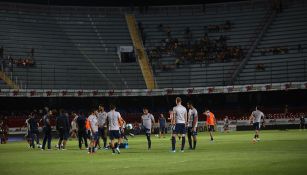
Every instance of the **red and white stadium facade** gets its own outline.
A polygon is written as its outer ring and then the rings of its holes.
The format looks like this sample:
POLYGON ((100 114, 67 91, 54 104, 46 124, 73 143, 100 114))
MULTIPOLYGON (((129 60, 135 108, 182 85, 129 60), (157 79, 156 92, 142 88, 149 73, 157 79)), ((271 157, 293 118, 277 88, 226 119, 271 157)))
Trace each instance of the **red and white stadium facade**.
POLYGON ((253 92, 260 91, 283 91, 292 90, 307 89, 307 82, 286 82, 284 83, 260 84, 241 85, 227 86, 198 87, 188 88, 170 88, 147 90, 149 89, 134 89, 118 90, 114 89, 108 90, 91 90, 75 89, 77 90, 69 89, 56 90, 54 89, 21 89, 17 90, 11 89, 0 89, 0 97, 104 97, 135 96, 154 96, 177 95, 188 95, 203 94, 226 93, 253 92))

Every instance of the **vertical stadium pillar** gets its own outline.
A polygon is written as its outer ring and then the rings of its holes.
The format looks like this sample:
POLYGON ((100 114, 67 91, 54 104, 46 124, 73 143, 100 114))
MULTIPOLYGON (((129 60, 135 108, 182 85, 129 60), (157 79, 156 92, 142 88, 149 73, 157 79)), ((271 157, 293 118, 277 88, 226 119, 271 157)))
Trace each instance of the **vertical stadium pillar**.
POLYGON ((131 38, 137 55, 138 62, 140 66, 145 82, 146 83, 147 89, 154 89, 156 86, 152 69, 150 65, 148 57, 143 45, 142 40, 139 33, 135 17, 133 14, 126 14, 126 20, 131 38))

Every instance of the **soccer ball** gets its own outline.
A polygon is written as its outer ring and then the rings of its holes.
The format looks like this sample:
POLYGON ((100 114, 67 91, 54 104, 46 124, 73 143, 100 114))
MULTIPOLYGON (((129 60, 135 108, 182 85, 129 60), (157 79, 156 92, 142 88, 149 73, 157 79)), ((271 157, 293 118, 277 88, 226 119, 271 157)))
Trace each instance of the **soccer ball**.
POLYGON ((43 146, 39 144, 37 147, 41 149, 42 147, 43 146))
POLYGON ((127 123, 126 128, 130 130, 131 128, 132 130, 132 124, 128 124, 127 123))

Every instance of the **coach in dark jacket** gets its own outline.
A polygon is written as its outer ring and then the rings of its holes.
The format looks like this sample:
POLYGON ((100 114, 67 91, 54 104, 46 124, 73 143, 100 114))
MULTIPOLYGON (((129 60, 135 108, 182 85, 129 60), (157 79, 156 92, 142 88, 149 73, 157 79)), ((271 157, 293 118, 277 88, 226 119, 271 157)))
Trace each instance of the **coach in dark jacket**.
POLYGON ((69 128, 69 120, 67 116, 65 115, 63 110, 60 110, 59 114, 56 119, 56 128, 59 134, 58 149, 62 149, 65 150, 66 143, 68 138, 70 126, 69 128))
POLYGON ((88 148, 87 138, 87 134, 85 125, 86 121, 86 117, 82 115, 77 116, 77 114, 73 113, 73 114, 75 117, 77 125, 78 131, 78 137, 79 145, 79 149, 82 149, 82 142, 84 142, 86 148, 88 148))
POLYGON ((48 143, 47 146, 49 151, 51 148, 51 138, 52 140, 51 133, 51 126, 50 119, 52 116, 52 111, 50 111, 45 115, 44 115, 42 119, 43 125, 44 138, 43 139, 42 150, 45 150, 46 142, 48 143))

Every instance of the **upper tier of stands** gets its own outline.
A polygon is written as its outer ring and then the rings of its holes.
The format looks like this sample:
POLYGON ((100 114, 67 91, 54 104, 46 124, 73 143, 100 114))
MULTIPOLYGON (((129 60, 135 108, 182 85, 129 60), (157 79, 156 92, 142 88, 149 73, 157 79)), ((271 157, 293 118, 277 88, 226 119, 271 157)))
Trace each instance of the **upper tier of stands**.
MULTIPOLYGON (((35 49, 34 57, 35 65, 26 67, 13 65, 8 71, 13 71, 13 79, 22 84, 22 88, 37 89, 145 89, 146 87, 138 62, 134 63, 121 63, 118 57, 117 46, 130 46, 132 43, 125 19, 125 14, 132 11, 128 8, 105 8, 101 9, 92 7, 46 7, 26 5, 2 5, 0 9, 0 44, 5 48, 5 56, 11 55, 15 58, 26 57, 31 48, 35 49)), ((210 40, 218 39, 222 35, 227 37, 227 47, 240 47, 245 55, 255 37, 255 32, 264 21, 270 7, 267 1, 249 1, 245 2, 188 6, 160 7, 151 7, 145 12, 134 11, 137 21, 142 23, 146 37, 145 48, 149 50, 161 45, 161 40, 165 39, 166 35, 158 29, 159 24, 170 27, 173 38, 183 41, 185 28, 189 27, 192 34, 192 42, 198 41, 207 33, 210 40), (227 31, 209 32, 204 30, 205 26, 221 24, 228 20, 232 23, 232 29, 227 31)), ((307 44, 306 33, 306 13, 307 7, 302 0, 297 3, 285 3, 282 12, 277 15, 255 51, 237 78, 236 84, 264 83, 294 81, 306 81, 307 73, 306 48, 307 44), (279 54, 261 53, 262 49, 275 47, 288 48, 288 53, 279 54), (298 44, 302 48, 298 52, 298 44)), ((152 61, 156 82, 158 88, 193 87, 227 85, 232 74, 241 61, 233 58, 226 61, 185 63, 175 66, 176 57, 163 52, 160 59, 152 61), (161 68, 161 65, 168 66, 166 70, 161 68)), ((6 87, 0 82, 1 89, 6 87)))
POLYGON ((307 57, 306 53, 307 49, 307 8, 306 4, 293 4, 278 14, 259 44, 257 49, 247 63, 237 79, 236 84, 261 83, 291 82, 299 82, 307 80, 307 57), (277 51, 274 53, 269 49, 275 49, 278 48, 285 49, 285 51, 277 51))
POLYGON ((1 10, 0 37, 0 42, 5 48, 7 55, 11 55, 15 58, 23 57, 27 54, 25 52, 31 48, 35 48, 34 59, 36 65, 27 67, 17 66, 13 66, 13 75, 23 82, 25 88, 31 88, 76 89, 105 89, 142 88, 146 88, 138 63, 121 63, 117 54, 117 46, 133 45, 131 41, 125 20, 124 15, 110 16, 105 16, 97 14, 70 14, 69 12, 60 14, 54 13, 43 13, 19 11, 11 11, 1 10))
MULTIPOLYGON (((146 36, 145 46, 148 48, 154 48, 160 46, 161 40, 167 38, 165 34, 159 30, 158 26, 161 24, 165 26, 169 26, 171 30, 172 38, 175 38, 183 42, 185 29, 189 26, 192 36, 192 43, 201 39, 207 33, 210 40, 218 39, 222 35, 228 37, 227 46, 241 47, 245 53, 250 45, 258 25, 263 21, 268 9, 267 8, 266 4, 250 4, 246 5, 234 4, 236 5, 224 9, 206 8, 205 13, 181 14, 169 12, 169 15, 137 15, 138 21, 142 23, 144 28, 144 32, 146 36), (213 32, 203 29, 211 25, 218 25, 223 24, 228 20, 232 25, 232 29, 228 31, 213 32)), ((215 62, 208 64, 204 62, 200 63, 189 63, 181 65, 175 68, 175 64, 176 58, 171 55, 163 53, 161 58, 158 60, 153 60, 154 67, 158 70, 155 70, 157 83, 159 88, 182 87, 193 87, 212 86, 223 85, 227 82, 237 66, 240 60, 233 60, 222 62, 215 62), (169 65, 170 70, 158 69, 162 65, 169 65)))

